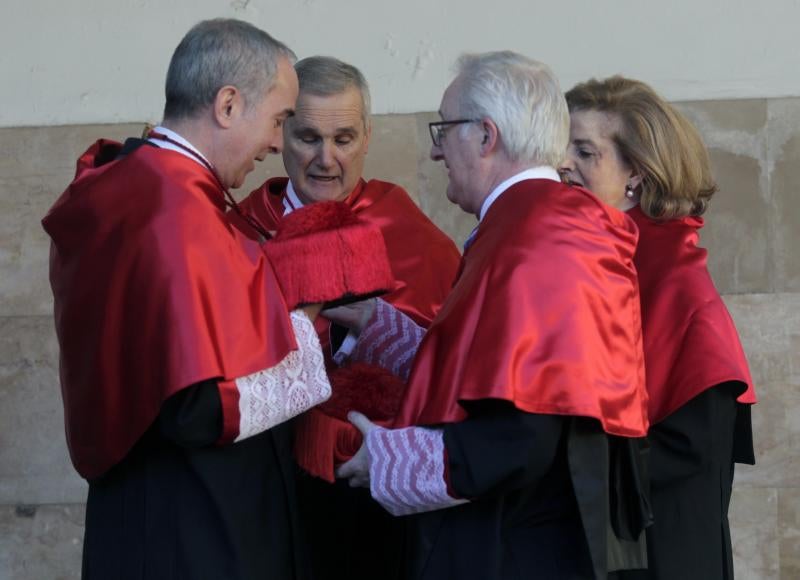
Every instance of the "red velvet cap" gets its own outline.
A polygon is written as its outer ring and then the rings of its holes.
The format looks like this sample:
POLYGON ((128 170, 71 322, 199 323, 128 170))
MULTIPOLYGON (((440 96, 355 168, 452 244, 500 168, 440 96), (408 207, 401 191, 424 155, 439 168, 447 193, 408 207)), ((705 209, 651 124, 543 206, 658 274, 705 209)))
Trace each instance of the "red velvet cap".
POLYGON ((345 203, 330 201, 310 204, 289 214, 280 222, 275 237, 264 244, 264 249, 274 268, 286 302, 291 310, 306 304, 326 303, 326 307, 359 300, 391 291, 395 285, 383 236, 379 228, 359 218, 345 203))
POLYGON ((402 380, 381 367, 359 363, 333 370, 329 375, 333 393, 329 400, 303 414, 296 420, 295 433, 295 457, 301 467, 308 472, 332 483, 335 479, 334 467, 350 459, 358 450, 362 443, 361 433, 347 419, 347 413, 352 410, 361 412, 374 422, 383 426, 391 424, 399 408, 406 386, 402 380))

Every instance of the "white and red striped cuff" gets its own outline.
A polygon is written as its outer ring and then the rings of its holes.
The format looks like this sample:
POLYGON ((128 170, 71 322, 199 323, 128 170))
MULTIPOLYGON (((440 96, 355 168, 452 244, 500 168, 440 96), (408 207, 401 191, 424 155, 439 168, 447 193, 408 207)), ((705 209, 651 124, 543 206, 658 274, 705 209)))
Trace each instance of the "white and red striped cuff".
POLYGON ((374 313, 360 334, 350 357, 352 361, 374 364, 388 370, 405 381, 410 374, 416 352, 426 331, 410 318, 383 300, 377 299, 374 313))
POLYGON ((418 426, 393 430, 377 427, 367 435, 366 440, 370 458, 370 488, 372 497, 394 516, 400 516, 447 508, 463 504, 469 500, 452 498, 448 493, 444 467, 445 451, 442 429, 429 429, 418 426))
POLYGON ((219 385, 222 392, 223 386, 236 391, 227 396, 223 396, 223 439, 229 441, 239 441, 258 434, 287 420, 330 398, 331 388, 325 369, 324 358, 315 328, 307 315, 300 310, 295 310, 290 314, 298 348, 292 351, 275 366, 219 385), (235 406, 225 405, 225 400, 239 403, 235 406))

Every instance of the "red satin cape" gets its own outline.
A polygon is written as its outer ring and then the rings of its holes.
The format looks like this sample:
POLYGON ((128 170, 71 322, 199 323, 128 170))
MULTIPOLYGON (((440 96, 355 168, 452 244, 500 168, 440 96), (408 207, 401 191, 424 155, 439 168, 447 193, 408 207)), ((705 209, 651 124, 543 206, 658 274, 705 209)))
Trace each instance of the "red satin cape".
POLYGON ((691 217, 660 221, 648 218, 638 206, 627 212, 640 229, 640 237, 634 260, 639 276, 642 305, 643 332, 650 421, 656 424, 708 388, 727 381, 739 381, 747 385, 747 390, 737 399, 741 403, 755 404, 756 398, 747 362, 734 324, 714 285, 707 268, 707 250, 698 247, 699 230, 704 224, 702 217, 691 217))
POLYGON ((43 226, 52 239, 50 276, 55 302, 55 324, 61 350, 60 369, 69 449, 77 471, 86 478, 97 477, 121 460, 152 423, 166 398, 192 384, 211 378, 230 380, 276 365, 296 345, 291 324, 272 269, 259 247, 228 224, 221 189, 209 171, 180 153, 144 145, 117 161, 118 143, 100 140, 79 159, 75 179, 43 219, 43 226))
POLYGON ((632 260, 637 236, 635 226, 626 215, 601 203, 590 192, 548 180, 521 181, 504 192, 488 210, 465 257, 461 276, 420 345, 396 426, 436 424, 460 421, 467 416, 460 402, 493 398, 510 401, 520 410, 533 413, 596 417, 608 434, 642 437, 648 428, 638 289, 632 260))

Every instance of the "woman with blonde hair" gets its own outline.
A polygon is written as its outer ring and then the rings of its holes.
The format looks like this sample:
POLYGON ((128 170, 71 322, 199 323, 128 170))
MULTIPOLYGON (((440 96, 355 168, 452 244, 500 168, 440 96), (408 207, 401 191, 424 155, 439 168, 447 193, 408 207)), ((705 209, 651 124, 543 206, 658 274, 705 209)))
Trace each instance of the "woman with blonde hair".
POLYGON ((697 246, 704 213, 716 189, 707 151, 694 125, 644 83, 618 76, 579 84, 566 94, 572 122, 566 159, 560 169, 563 180, 590 190, 605 202, 627 212, 641 230, 634 261, 639 274, 647 385, 649 397, 651 498, 655 522, 647 531, 649 570, 623 573, 625 578, 690 579, 728 579, 734 575, 727 513, 731 494, 734 462, 754 464, 749 405, 756 401, 748 366, 734 324, 706 268, 707 251, 697 246))

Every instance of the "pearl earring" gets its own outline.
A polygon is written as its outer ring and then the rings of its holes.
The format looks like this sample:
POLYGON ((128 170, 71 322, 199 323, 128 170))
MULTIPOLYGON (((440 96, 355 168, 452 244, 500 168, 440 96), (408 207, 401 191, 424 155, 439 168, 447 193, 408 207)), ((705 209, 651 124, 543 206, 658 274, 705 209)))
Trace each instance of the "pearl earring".
POLYGON ((625 197, 629 199, 633 199, 635 197, 635 193, 633 189, 630 185, 627 185, 626 188, 625 193, 625 197))

